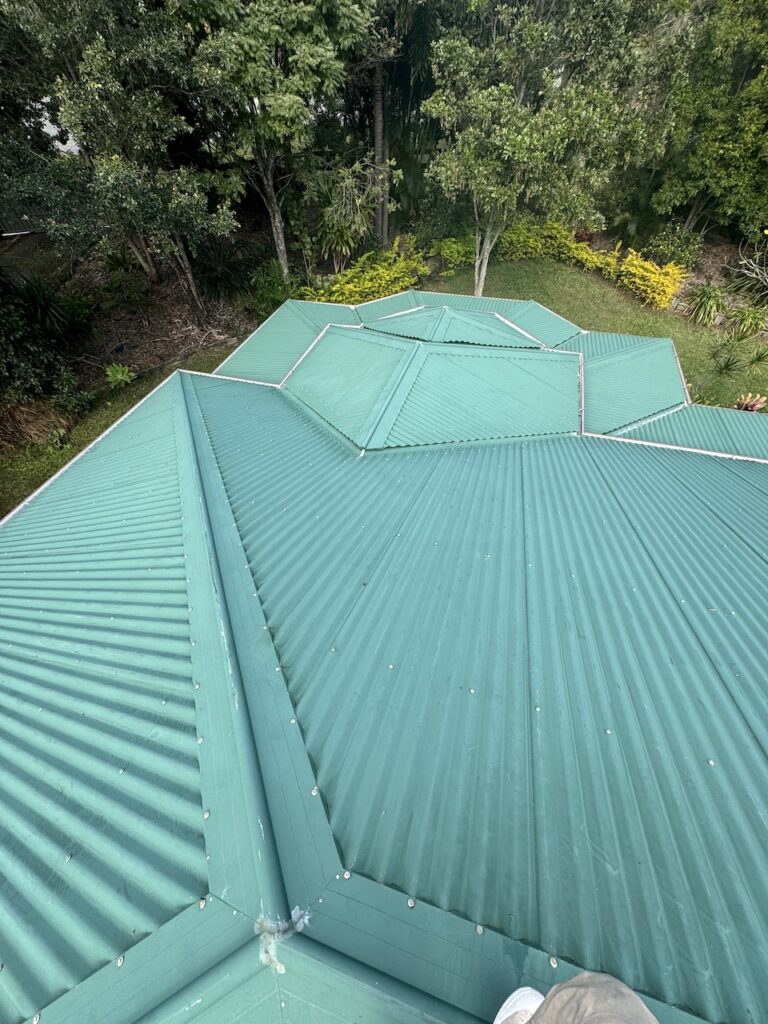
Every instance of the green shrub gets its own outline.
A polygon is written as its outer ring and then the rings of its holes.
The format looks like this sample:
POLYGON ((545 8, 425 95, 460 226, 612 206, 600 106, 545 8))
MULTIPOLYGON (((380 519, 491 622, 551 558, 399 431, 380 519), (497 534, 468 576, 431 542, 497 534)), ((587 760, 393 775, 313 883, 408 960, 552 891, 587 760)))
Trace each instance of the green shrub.
POLYGON ((93 403, 94 397, 92 392, 82 390, 79 379, 74 371, 66 365, 58 373, 54 379, 52 385, 53 404, 56 409, 65 414, 72 417, 80 416, 90 408, 93 403))
POLYGON ((713 285, 705 284, 699 284, 692 289, 688 298, 689 307, 688 312, 694 323, 712 327, 718 314, 723 312, 726 307, 725 295, 721 289, 713 285))
POLYGON ((474 266, 475 256, 475 236, 470 234, 459 237, 450 237, 438 240, 433 243, 427 254, 428 256, 439 260, 441 277, 452 277, 458 269, 474 266))
POLYGON ((738 340, 746 340, 755 336, 765 330, 767 312, 765 308, 749 306, 726 309, 726 315, 730 326, 738 340))
POLYGON ((424 262, 423 254, 418 250, 414 239, 398 237, 390 249, 383 251, 372 251, 365 254, 346 270, 337 275, 324 287, 304 290, 303 297, 317 301, 333 302, 354 305, 407 290, 417 284, 429 271, 424 262))
POLYGON ((133 313, 142 313, 147 307, 149 302, 150 286, 146 277, 138 272, 121 269, 116 269, 109 277, 103 288, 101 298, 101 307, 105 310, 121 309, 133 313))
POLYGON ((29 278, 15 285, 14 295, 23 310, 26 321, 33 327, 39 329, 40 333, 65 344, 70 345, 81 339, 89 330, 89 321, 93 313, 93 306, 90 300, 83 295, 60 293, 51 283, 39 278, 29 278))
POLYGON ((58 374, 65 370, 67 365, 58 340, 27 320, 24 307, 18 299, 12 296, 0 296, 0 399, 7 404, 21 403, 49 392, 58 374))
POLYGON ((292 277, 287 283, 283 277, 282 270, 277 259, 272 258, 259 265, 251 276, 248 288, 238 303, 245 311, 254 313, 259 320, 265 320, 283 302, 297 294, 299 290, 299 283, 292 277))
POLYGON ((596 250, 584 242, 571 241, 563 248, 566 254, 563 258, 570 262, 590 271, 597 271, 610 280, 618 280, 621 263, 621 243, 617 242, 612 250, 596 250))
POLYGON ((206 298, 216 300, 243 294, 249 290, 252 275, 257 264, 259 256, 254 247, 239 239, 231 240, 219 237, 212 237, 199 248, 194 261, 195 276, 201 291, 206 298))
POLYGON ((540 222, 524 216, 517 219, 503 233, 497 246, 498 258, 504 261, 512 261, 543 258, 560 259, 566 258, 570 244, 576 244, 570 231, 563 225, 555 221, 540 222))
POLYGON ((703 240, 701 234, 686 228, 681 222, 671 222, 664 225, 651 236, 642 250, 643 255, 662 265, 674 263, 690 271, 696 266, 700 258, 703 247, 703 240))
POLYGON ((124 364, 116 363, 112 363, 105 366, 105 374, 108 384, 111 389, 116 390, 124 387, 131 383, 136 377, 136 372, 124 364))

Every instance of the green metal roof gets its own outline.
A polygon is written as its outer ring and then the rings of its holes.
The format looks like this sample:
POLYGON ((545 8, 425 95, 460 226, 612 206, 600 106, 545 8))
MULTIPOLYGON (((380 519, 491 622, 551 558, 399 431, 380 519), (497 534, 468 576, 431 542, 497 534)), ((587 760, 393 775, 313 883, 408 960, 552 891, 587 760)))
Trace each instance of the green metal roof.
POLYGON ((687 404, 689 400, 672 341, 665 339, 658 339, 644 344, 584 360, 584 426, 588 433, 610 433, 666 410, 687 404))
POLYGON ((517 348, 540 349, 543 345, 530 335, 523 332, 496 313, 464 312, 446 306, 424 308, 392 314, 371 322, 371 326, 379 331, 426 341, 448 342, 517 348))
MULTIPOLYGON (((488 1020, 517 983, 545 989, 585 968, 610 971, 637 989, 663 1024, 758 1024, 768 999, 768 977, 762 967, 768 926, 768 876, 763 863, 767 781, 768 704, 758 671, 768 619, 761 589, 768 489, 766 464, 662 447, 637 439, 579 434, 579 355, 403 341, 362 329, 325 331, 282 389, 187 373, 175 375, 1 527, 0 714, 3 842, 0 848, 0 1024, 16 1024, 41 1012, 40 1024, 114 1024, 438 1021, 459 1024, 488 1020), (524 388, 531 406, 498 407, 500 423, 562 417, 566 435, 361 451, 330 423, 328 408, 356 434, 378 407, 377 436, 401 425, 421 372, 433 362, 441 377, 446 429, 491 415, 507 376, 547 368, 524 388), (284 971, 273 971, 258 932, 296 907, 310 909, 306 930, 275 947, 284 971), (356 381, 374 400, 367 412, 341 371, 349 361, 356 381), (408 361, 382 372, 380 348, 408 361), (398 412, 389 426, 380 395, 398 412)), ((691 415, 689 405, 636 430, 691 415)))
POLYGON ((755 458, 768 459, 768 416, 739 410, 693 404, 624 431, 624 436, 663 444, 755 458))
POLYGON ((620 352, 640 346, 645 347, 661 340, 667 341, 671 343, 671 339, 663 339, 632 335, 590 331, 583 331, 553 347, 561 349, 571 349, 580 351, 587 359, 620 352))

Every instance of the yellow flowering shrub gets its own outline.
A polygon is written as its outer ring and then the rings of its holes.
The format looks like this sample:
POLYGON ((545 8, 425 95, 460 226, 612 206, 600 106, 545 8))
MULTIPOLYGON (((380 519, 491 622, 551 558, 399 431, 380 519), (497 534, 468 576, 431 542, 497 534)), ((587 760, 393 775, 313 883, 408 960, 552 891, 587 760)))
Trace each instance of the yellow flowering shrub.
POLYGON ((645 303, 663 309, 668 307, 687 275, 686 269, 672 262, 661 266, 650 260, 644 258, 631 248, 620 265, 618 272, 618 280, 645 303))
POLYGON ((624 256, 619 242, 610 250, 596 250, 585 242, 577 242, 565 226, 557 222, 539 223, 530 218, 520 217, 503 233, 498 246, 498 258, 505 261, 541 258, 552 258, 579 266, 586 270, 599 272, 608 279, 618 282, 646 303, 659 308, 667 308, 688 274, 679 264, 669 263, 663 266, 643 257, 630 248, 624 256))
POLYGON ((413 239, 397 237, 390 249, 383 251, 373 251, 366 253, 345 270, 338 274, 322 287, 305 289, 302 297, 316 301, 340 303, 354 305, 404 291, 416 285, 430 272, 424 261, 423 254, 418 250, 413 239))

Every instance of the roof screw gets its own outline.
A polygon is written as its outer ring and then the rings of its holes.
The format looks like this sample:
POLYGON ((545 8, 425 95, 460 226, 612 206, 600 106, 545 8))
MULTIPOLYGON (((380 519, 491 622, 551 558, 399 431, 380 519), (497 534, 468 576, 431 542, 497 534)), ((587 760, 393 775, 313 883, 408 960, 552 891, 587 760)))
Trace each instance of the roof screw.
POLYGON ((202 735, 197 737, 197 741, 198 745, 202 744, 204 740, 204 738, 202 735))
POLYGON ((311 794, 313 797, 318 795, 319 790, 317 786, 313 786, 311 790, 311 794))
POLYGON ((470 694, 474 694, 475 693, 475 689, 474 688, 470 688, 469 690, 470 694))
POLYGON ((210 811, 206 809, 203 813, 203 818, 204 820, 208 820, 210 816, 210 811))
POLYGON ((710 767, 714 767, 716 763, 713 759, 709 759, 708 762, 707 762, 710 767))
POLYGON ((549 960, 550 965, 553 969, 557 968, 558 964, 558 961, 556 957, 552 956, 551 956, 549 960))
POLYGON ((407 901, 407 904, 410 909, 412 909, 415 907, 416 903, 415 899, 411 897, 409 897, 407 901))
POLYGON ((296 721, 295 717, 290 719, 290 723, 288 724, 295 725, 296 723, 296 721))
POLYGON ((68 853, 65 858, 65 862, 67 863, 71 861, 72 857, 72 853, 68 853))
POLYGON ((125 961, 125 957, 122 955, 118 957, 116 961, 116 965, 118 968, 122 967, 125 961))
POLYGON ((32 1020, 32 1024, 39 1024, 40 1020, 40 1013, 36 1013, 33 1017, 32 1020))
POLYGON ((606 729, 605 732, 608 735, 612 735, 612 730, 610 729, 606 729))
POLYGON ((199 682, 195 682, 194 685, 194 689, 197 690, 200 688, 200 684, 199 682))
POLYGON ((201 910, 205 909, 206 905, 206 900, 205 898, 201 898, 198 902, 198 906, 200 910, 201 910))
POLYGON ((388 669, 392 670, 395 668, 394 664, 389 664, 388 667, 388 669))
POLYGON ((476 928, 476 932, 479 936, 480 935, 484 934, 484 927, 481 925, 477 925, 476 928))
POLYGON ((279 665, 275 667, 275 671, 277 672, 281 672, 281 665, 280 667, 279 665))
POLYGON ((344 870, 343 875, 344 879, 349 879, 351 876, 351 872, 348 870, 344 870))

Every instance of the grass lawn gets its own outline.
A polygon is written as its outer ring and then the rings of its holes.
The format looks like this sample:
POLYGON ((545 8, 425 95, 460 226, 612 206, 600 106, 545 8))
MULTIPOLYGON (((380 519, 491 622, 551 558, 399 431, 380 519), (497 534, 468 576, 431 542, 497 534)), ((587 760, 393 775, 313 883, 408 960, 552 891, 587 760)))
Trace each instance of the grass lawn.
MULTIPOLYGON (((168 366, 140 378, 120 391, 105 394, 70 430, 62 443, 46 442, 30 444, 9 456, 0 459, 0 516, 6 514, 97 437, 144 396, 175 370, 176 366, 168 366)), ((216 368, 231 351, 230 347, 210 347, 179 364, 183 368, 208 372, 216 368)))
MULTIPOLYGON (((644 306, 625 290, 595 274, 552 261, 541 260, 494 264, 489 267, 485 290, 487 296, 536 300, 584 329, 673 338, 694 401, 732 407, 742 392, 768 393, 768 364, 742 369, 731 375, 718 374, 711 356, 712 348, 723 335, 711 329, 697 326, 678 314, 656 310, 644 306)), ((432 290, 471 294, 473 289, 473 271, 465 270, 446 280, 434 280, 426 286, 432 290)), ((734 348, 742 363, 756 347, 754 340, 734 348)))

